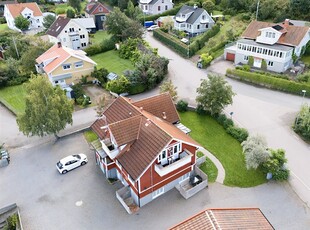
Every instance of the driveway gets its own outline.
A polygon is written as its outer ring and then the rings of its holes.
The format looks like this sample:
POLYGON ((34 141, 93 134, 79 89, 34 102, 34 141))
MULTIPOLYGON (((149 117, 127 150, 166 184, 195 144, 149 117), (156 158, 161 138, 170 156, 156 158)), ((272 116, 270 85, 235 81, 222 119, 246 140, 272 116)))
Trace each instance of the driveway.
POLYGON ((99 169, 95 164, 94 153, 89 148, 81 133, 60 139, 57 143, 51 142, 30 148, 19 148, 11 151, 11 164, 0 169, 1 178, 0 183, 1 190, 0 207, 16 202, 20 209, 24 230, 36 230, 42 229, 46 230, 63 229, 71 230, 96 229, 166 229, 204 209, 209 208, 232 207, 259 207, 276 229, 284 229, 297 230, 309 229, 310 223, 310 215, 306 207, 295 194, 287 183, 268 183, 257 187, 245 189, 228 187, 215 183, 211 185, 190 199, 186 200, 174 189, 143 207, 135 215, 128 215, 115 196, 115 191, 119 188, 119 184, 112 185, 107 182, 99 169), (67 155, 84 152, 89 158, 89 163, 64 175, 60 175, 56 169, 55 165, 58 160, 67 155))
MULTIPOLYGON (((259 133, 266 137, 269 147, 274 148, 281 148, 285 149, 288 160, 288 164, 291 171, 290 182, 294 189, 303 201, 310 205, 310 169, 308 171, 310 159, 310 145, 302 141, 291 129, 295 117, 303 101, 310 104, 310 99, 306 98, 302 101, 302 97, 245 84, 235 80, 226 78, 227 80, 237 94, 234 98, 233 105, 229 106, 225 109, 225 113, 233 112, 233 120, 239 125, 248 129, 251 134, 259 133)), ((232 65, 226 61, 220 61, 214 64, 206 70, 201 70, 195 67, 195 64, 188 60, 184 59, 156 40, 150 34, 146 34, 146 39, 152 47, 157 48, 159 54, 170 59, 169 68, 169 77, 177 87, 179 99, 184 99, 188 101, 190 105, 195 105, 196 89, 200 84, 201 79, 206 79, 209 72, 224 74, 227 68, 232 65)))

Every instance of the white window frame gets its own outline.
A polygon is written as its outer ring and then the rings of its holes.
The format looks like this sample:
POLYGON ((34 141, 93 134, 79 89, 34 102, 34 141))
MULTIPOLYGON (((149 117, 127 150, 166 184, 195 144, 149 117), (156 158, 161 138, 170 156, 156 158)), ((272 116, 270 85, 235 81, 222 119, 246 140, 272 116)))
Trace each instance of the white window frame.
POLYGON ((244 54, 244 59, 243 57, 244 61, 248 61, 249 60, 249 56, 245 55, 244 54))
POLYGON ((274 63, 273 61, 268 61, 268 66, 269 66, 273 67, 274 63))
POLYGON ((67 70, 71 69, 71 64, 63 64, 63 67, 62 65, 63 70, 67 70), (67 68, 64 66, 69 66, 69 68, 67 68))
POLYGON ((73 63, 75 64, 75 68, 82 68, 83 66, 83 62, 75 62, 77 63, 73 63))
POLYGON ((152 192, 152 199, 154 199, 163 194, 164 194, 164 187, 162 187, 158 189, 157 190, 152 192))

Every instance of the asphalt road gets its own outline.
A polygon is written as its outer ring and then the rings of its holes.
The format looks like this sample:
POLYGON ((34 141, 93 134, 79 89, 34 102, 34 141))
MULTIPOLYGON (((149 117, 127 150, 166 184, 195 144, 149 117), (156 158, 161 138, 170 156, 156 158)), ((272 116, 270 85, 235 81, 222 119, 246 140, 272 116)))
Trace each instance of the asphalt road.
POLYGON ((11 151, 11 164, 0 169, 0 207, 16 202, 20 209, 24 230, 49 230, 62 229, 71 230, 104 229, 151 230, 166 229, 206 208, 249 207, 259 207, 268 219, 276 229, 287 230, 298 230, 309 229, 310 223, 310 214, 308 209, 292 190, 287 183, 268 183, 252 188, 232 188, 215 183, 186 201, 175 188, 143 207, 135 214, 129 216, 116 197, 115 192, 120 187, 119 183, 110 185, 95 164, 94 154, 84 139, 81 133, 59 139, 56 143, 50 142, 30 148, 16 148, 11 151), (62 175, 58 173, 55 165, 58 160, 69 154, 85 152, 89 159, 88 164, 62 175))
MULTIPOLYGON (((306 102, 310 105, 310 99, 283 93, 249 85, 228 78, 227 80, 237 94, 234 98, 233 105, 226 108, 225 111, 228 114, 233 111, 233 120, 241 126, 247 128, 252 135, 258 133, 265 136, 270 148, 281 148, 285 149, 288 160, 288 165, 291 171, 291 175, 290 182, 297 194, 310 206, 310 172, 309 168, 310 156, 310 146, 301 140, 291 129, 295 117, 302 103, 306 102)), ((191 105, 195 105, 196 89, 200 85, 201 79, 206 79, 208 73, 213 72, 221 74, 225 74, 227 68, 233 65, 229 62, 223 61, 213 64, 208 70, 201 70, 195 67, 195 63, 182 58, 165 46, 151 36, 151 33, 147 33, 146 40, 150 43, 152 47, 157 48, 160 55, 166 57, 170 60, 169 65, 169 77, 177 88, 179 99, 186 99, 191 105)))

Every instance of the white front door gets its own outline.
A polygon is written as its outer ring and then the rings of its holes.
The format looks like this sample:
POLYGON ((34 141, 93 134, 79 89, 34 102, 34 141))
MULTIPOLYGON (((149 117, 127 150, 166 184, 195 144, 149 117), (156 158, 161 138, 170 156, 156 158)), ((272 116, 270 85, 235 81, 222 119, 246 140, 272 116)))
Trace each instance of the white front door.
POLYGON ((261 68, 261 64, 262 60, 260 59, 254 58, 254 61, 253 66, 257 68, 261 68))

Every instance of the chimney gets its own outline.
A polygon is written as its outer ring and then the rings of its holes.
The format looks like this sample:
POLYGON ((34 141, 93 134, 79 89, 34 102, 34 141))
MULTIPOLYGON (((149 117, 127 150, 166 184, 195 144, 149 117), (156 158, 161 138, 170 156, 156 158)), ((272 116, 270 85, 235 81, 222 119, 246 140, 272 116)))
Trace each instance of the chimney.
POLYGON ((140 107, 140 112, 144 111, 143 110, 143 107, 140 107))
POLYGON ((289 26, 290 19, 285 19, 284 24, 285 27, 289 26))
POLYGON ((166 117, 166 113, 164 112, 162 112, 163 116, 163 120, 164 119, 168 118, 166 117))
POLYGON ((197 9, 198 8, 197 4, 194 4, 194 7, 192 8, 197 9))
POLYGON ((58 42, 57 44, 59 49, 60 48, 62 47, 61 42, 58 42))

